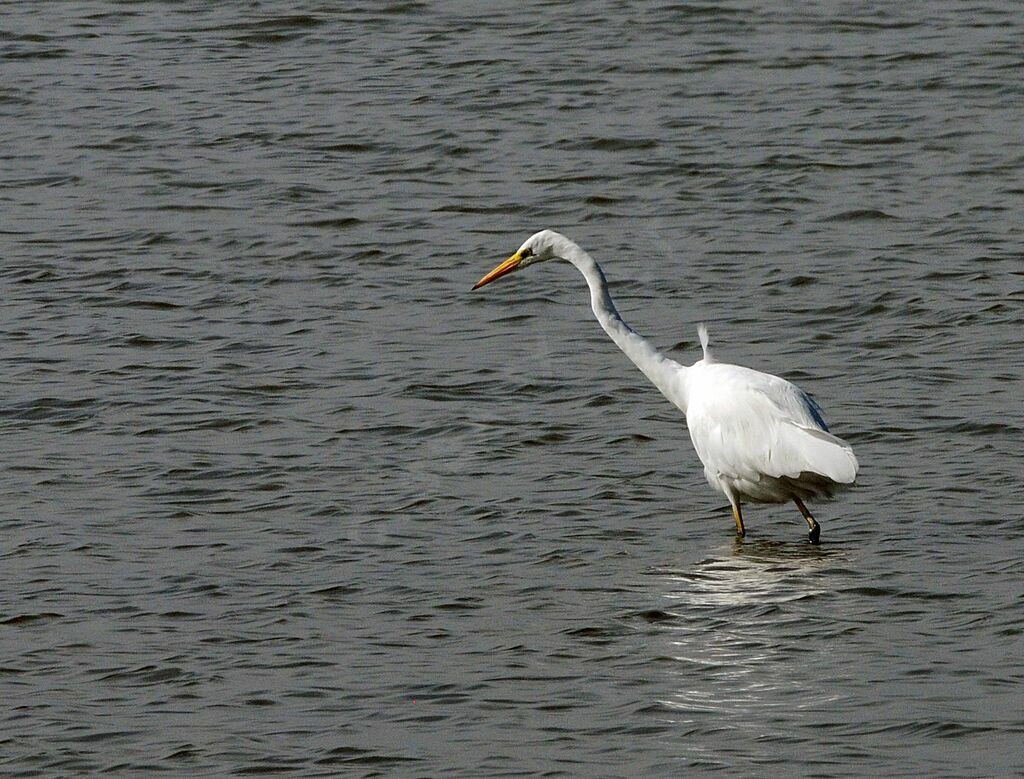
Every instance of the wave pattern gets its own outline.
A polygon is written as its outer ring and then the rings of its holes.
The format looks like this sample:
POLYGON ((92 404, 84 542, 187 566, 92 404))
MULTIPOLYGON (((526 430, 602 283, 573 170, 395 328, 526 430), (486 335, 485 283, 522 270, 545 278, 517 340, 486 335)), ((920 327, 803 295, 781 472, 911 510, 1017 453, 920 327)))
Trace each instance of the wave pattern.
POLYGON ((541 3, 482 14, 459 3, 299 4, 287 14, 236 4, 12 4, 1 21, 0 336, 5 391, 0 399, 0 643, 5 710, 0 715, 0 770, 7 775, 122 773, 483 776, 678 775, 701 770, 756 774, 988 776, 1024 773, 1021 616, 1024 264, 1019 7, 1006 1, 919 9, 869 1, 757 9, 653 0, 626 5, 541 3), (733 543, 729 512, 705 486, 680 416, 648 387, 591 320, 582 283, 569 268, 542 266, 470 296, 472 282, 542 226, 563 230, 603 262, 625 318, 690 363, 699 353, 695 323, 708 321, 720 356, 797 379, 822 405, 831 428, 854 444, 863 467, 860 486, 819 512, 825 544, 811 549, 796 511, 769 507, 750 511, 746 543, 733 543))

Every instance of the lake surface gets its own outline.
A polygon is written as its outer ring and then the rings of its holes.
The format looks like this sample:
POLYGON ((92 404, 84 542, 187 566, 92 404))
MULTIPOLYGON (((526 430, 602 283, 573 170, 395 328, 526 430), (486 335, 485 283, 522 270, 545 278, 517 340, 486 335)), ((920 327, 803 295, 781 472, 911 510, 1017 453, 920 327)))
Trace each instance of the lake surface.
POLYGON ((1024 20, 1018 3, 572 3, 293 4, 8 4, 0 21, 0 354, 4 374, 0 413, 0 771, 7 775, 292 773, 305 776, 676 776, 696 774, 985 776, 1024 773, 1024 461, 1024 53, 1024 20), (478 278, 545 226, 565 232, 601 261, 625 319, 685 364, 698 360, 697 323, 707 321, 718 357, 792 378, 818 399, 833 430, 853 444, 863 467, 857 488, 815 509, 824 542, 814 548, 794 507, 749 507, 747 540, 737 541, 724 499, 707 487, 680 415, 614 347, 591 316, 584 282, 569 264, 548 263, 470 294, 478 278))

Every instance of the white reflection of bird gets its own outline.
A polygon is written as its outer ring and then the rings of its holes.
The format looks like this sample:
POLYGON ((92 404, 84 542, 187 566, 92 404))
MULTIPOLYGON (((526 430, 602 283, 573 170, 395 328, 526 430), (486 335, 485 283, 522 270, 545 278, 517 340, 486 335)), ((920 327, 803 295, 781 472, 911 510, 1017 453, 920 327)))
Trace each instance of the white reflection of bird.
POLYGON ((702 324, 699 331, 704 357, 689 368, 669 359, 624 323, 609 294, 606 278, 596 261, 579 246, 560 234, 546 229, 530 237, 517 252, 478 281, 473 290, 513 271, 553 258, 571 262, 584 276, 589 286, 594 314, 606 333, 671 402, 684 412, 694 448, 705 467, 706 480, 730 500, 739 537, 745 536, 741 502, 780 503, 793 500, 808 524, 810 542, 819 543, 820 527, 802 501, 809 498, 830 497, 837 488, 854 483, 859 464, 849 444, 829 432, 816 403, 805 393, 783 378, 735 365, 717 362, 709 350, 707 332, 702 324))

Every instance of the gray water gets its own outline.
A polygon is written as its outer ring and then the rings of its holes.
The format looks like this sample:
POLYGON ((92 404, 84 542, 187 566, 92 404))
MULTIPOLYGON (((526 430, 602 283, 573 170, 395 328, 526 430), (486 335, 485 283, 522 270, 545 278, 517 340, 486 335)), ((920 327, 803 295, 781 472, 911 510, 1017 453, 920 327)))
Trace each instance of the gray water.
POLYGON ((9 3, 0 16, 0 496, 0 771, 8 775, 293 773, 306 776, 676 776, 685 774, 986 776, 1024 772, 1024 489, 1021 484, 1024 296, 1024 16, 1016 2, 876 3, 441 3, 263 4, 9 3), (470 294, 472 283, 544 226, 564 231, 602 262, 624 318, 685 364, 698 359, 697 323, 707 321, 720 358, 787 376, 817 397, 833 430, 853 444, 863 467, 857 488, 815 509, 824 543, 813 548, 793 506, 749 508, 747 540, 737 542, 723 498, 707 488, 680 415, 615 348, 592 318, 583 281, 569 264, 548 263, 470 294))

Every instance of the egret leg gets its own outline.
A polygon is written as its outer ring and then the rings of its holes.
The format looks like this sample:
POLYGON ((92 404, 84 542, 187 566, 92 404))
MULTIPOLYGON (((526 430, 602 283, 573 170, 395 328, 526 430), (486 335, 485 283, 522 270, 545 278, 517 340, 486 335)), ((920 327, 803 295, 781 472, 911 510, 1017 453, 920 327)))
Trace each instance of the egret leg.
POLYGON ((745 530, 739 501, 731 501, 730 500, 737 530, 737 534, 740 538, 745 536, 745 530))
POLYGON ((819 544, 820 526, 806 507, 799 497, 794 496, 793 500, 808 524, 809 528, 808 538, 811 544, 819 544))

